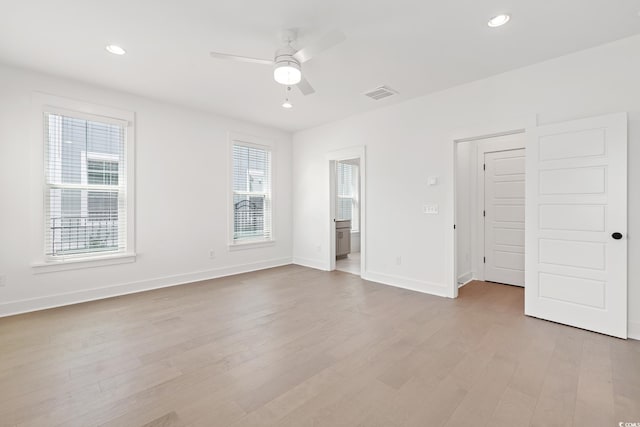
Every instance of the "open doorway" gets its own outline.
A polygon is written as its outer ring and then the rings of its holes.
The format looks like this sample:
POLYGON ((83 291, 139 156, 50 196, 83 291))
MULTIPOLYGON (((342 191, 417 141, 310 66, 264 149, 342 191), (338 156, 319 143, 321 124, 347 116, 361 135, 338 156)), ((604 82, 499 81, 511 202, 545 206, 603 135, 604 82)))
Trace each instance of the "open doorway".
POLYGON ((524 247, 525 243, 525 142, 524 133, 518 132, 493 136, 483 137, 459 141, 455 144, 456 158, 456 277, 459 288, 474 280, 478 280, 523 287, 525 275, 524 271, 525 261, 524 247))
POLYGON ((335 194, 336 242, 336 269, 353 274, 360 275, 360 249, 361 245, 360 232, 360 160, 357 158, 335 161, 335 194))
POLYGON ((366 229, 365 172, 365 147, 354 147, 333 152, 328 154, 330 177, 330 201, 329 218, 330 226, 329 255, 330 259, 328 260, 329 270, 338 270, 361 276, 365 274, 366 229))

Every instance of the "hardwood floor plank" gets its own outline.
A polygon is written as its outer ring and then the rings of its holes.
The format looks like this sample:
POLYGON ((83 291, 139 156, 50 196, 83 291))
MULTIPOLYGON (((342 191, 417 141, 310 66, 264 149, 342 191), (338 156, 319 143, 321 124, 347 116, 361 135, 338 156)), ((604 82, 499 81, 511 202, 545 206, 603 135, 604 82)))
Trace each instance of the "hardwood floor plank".
POLYGON ((575 330, 567 330, 558 336, 554 352, 550 361, 532 419, 531 426, 572 426, 576 403, 580 364, 583 353, 583 343, 582 332, 575 330))
POLYGON ((169 413, 144 424, 142 427, 174 427, 180 425, 181 423, 176 413, 174 411, 169 413))
POLYGON ((455 301, 364 281, 356 276, 340 272, 323 272, 296 266, 289 266, 0 319, 0 426, 184 426, 413 426, 476 425, 499 426, 609 425, 613 422, 640 420, 640 344, 523 316, 523 288, 480 282, 467 283, 455 301))
POLYGON ((613 374, 608 339, 600 336, 594 336, 584 340, 583 352, 580 369, 574 418, 574 425, 581 426, 594 426, 615 425, 614 408, 613 374))

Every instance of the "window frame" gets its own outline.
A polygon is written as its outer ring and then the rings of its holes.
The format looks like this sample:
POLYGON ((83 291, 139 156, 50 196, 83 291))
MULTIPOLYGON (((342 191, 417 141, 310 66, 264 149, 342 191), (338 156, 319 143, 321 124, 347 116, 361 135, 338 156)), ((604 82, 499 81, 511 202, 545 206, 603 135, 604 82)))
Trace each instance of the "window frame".
POLYGON ((228 136, 228 214, 228 248, 230 251, 272 246, 276 241, 275 219, 276 203, 275 204, 276 196, 275 192, 276 184, 275 168, 276 160, 276 153, 275 144, 270 141, 257 137, 230 132, 228 136), (235 145, 268 151, 270 154, 270 190, 269 195, 271 210, 271 232, 269 238, 260 237, 256 238, 249 238, 238 240, 234 239, 235 222, 234 201, 234 197, 235 191, 233 187, 234 160, 233 155, 233 149, 235 145))
POLYGON ((135 113, 129 111, 41 93, 33 92, 33 159, 34 168, 32 178, 37 185, 33 185, 33 194, 34 216, 37 216, 37 224, 34 219, 33 248, 33 259, 32 266, 35 273, 42 273, 134 262, 136 257, 135 250, 135 113), (57 256, 48 255, 46 248, 46 228, 48 224, 46 213, 48 186, 46 177, 47 157, 47 142, 44 136, 47 125, 45 121, 46 113, 57 114, 87 120, 122 125, 125 129, 125 164, 121 168, 127 184, 124 188, 126 202, 126 229, 124 246, 121 250, 57 256))

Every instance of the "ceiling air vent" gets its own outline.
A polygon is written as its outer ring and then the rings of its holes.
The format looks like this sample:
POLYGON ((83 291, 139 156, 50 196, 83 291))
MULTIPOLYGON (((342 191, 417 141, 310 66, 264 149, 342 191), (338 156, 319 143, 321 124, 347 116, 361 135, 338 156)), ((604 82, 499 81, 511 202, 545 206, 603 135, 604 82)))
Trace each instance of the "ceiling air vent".
POLYGON ((387 86, 382 86, 366 92, 365 91, 364 95, 376 101, 385 98, 392 96, 397 94, 398 92, 392 89, 387 86))

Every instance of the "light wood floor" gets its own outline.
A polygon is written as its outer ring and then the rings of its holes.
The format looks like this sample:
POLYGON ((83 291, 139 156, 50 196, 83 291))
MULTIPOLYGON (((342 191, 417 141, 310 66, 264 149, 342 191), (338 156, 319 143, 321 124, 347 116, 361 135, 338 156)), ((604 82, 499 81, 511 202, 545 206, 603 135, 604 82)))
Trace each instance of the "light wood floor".
POLYGON ((336 260, 336 270, 349 273, 354 274, 359 276, 361 268, 361 255, 360 252, 351 253, 345 258, 336 260))
POLYGON ((300 426, 598 426, 618 426, 618 422, 640 422, 640 342, 616 339, 523 316, 523 293, 521 288, 478 282, 465 285, 456 301, 362 281, 359 277, 341 272, 326 273, 295 266, 287 267, 0 319, 0 425, 41 426, 249 426, 253 425, 300 426))

